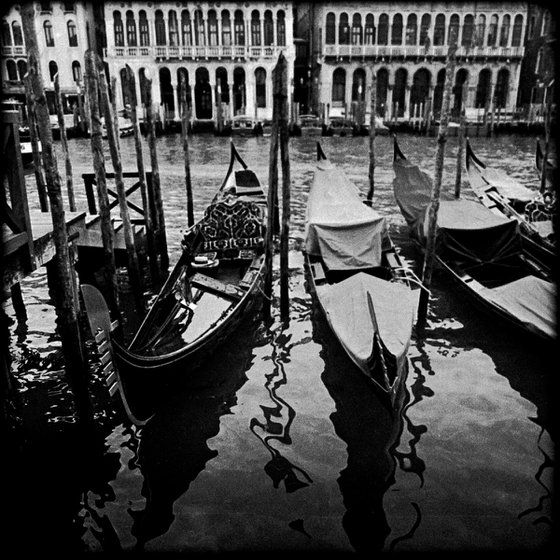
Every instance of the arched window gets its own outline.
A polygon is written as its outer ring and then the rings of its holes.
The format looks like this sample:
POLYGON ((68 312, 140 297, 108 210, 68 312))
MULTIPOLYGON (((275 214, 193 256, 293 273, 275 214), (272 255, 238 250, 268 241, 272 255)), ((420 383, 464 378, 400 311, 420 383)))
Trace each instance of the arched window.
POLYGON ((327 15, 326 19, 325 44, 336 44, 336 27, 335 14, 330 11, 327 15))
POLYGON ((266 107, 266 71, 262 68, 257 68, 255 71, 256 97, 256 105, 258 108, 262 108, 266 107))
POLYGON ((406 45, 417 45, 417 18, 416 14, 409 14, 407 19, 406 32, 406 45))
POLYGON ((495 106, 499 108, 504 108, 506 107, 509 89, 509 70, 506 68, 501 68, 497 75, 495 90, 495 106))
POLYGON ((18 21, 14 21, 12 24, 12 30, 14 45, 16 46, 20 46, 24 45, 24 43, 21 25, 18 21))
POLYGON ((170 10, 168 14, 169 43, 170 46, 178 46, 179 42, 179 36, 177 15, 175 10, 170 10))
POLYGON ((522 31, 523 25, 523 16, 519 14, 515 16, 512 34, 512 46, 517 47, 521 46, 522 31))
POLYGON ((228 78, 227 69, 223 67, 218 67, 216 70, 216 88, 220 85, 220 89, 221 99, 222 103, 229 104, 230 100, 228 78))
POLYGON ((340 14, 339 21, 339 29, 338 33, 339 37, 339 44, 345 45, 349 43, 349 32, 348 15, 344 12, 340 14))
POLYGON ((435 21, 433 41, 434 46, 440 46, 445 44, 445 14, 437 14, 435 21))
POLYGON ((505 14, 502 18, 502 23, 500 31, 500 35, 499 46, 502 47, 507 47, 509 42, 509 38, 511 18, 509 14, 505 14))
POLYGON ((361 45, 363 42, 362 26, 361 19, 361 14, 357 13, 353 15, 352 26, 352 45, 361 45))
POLYGON ((269 46, 274 44, 274 27, 272 13, 270 10, 266 10, 264 16, 264 45, 269 46))
POLYGON ((181 15, 181 34, 182 44, 185 46, 190 46, 193 44, 192 37, 191 22, 190 15, 188 10, 182 10, 181 15))
POLYGON ((481 47, 484 45, 484 41, 486 28, 486 18, 484 14, 480 14, 478 18, 476 33, 475 40, 475 44, 477 47, 481 47))
POLYGON ((54 61, 50 61, 49 64, 49 73, 51 82, 53 82, 58 72, 58 67, 56 62, 54 61))
POLYGON ((236 10, 234 17, 234 33, 235 45, 245 45, 245 27, 243 17, 243 12, 240 10, 236 10))
POLYGON ((130 9, 126 13, 126 26, 127 46, 137 46, 137 36, 136 23, 134 18, 134 14, 130 9))
POLYGON ((283 10, 279 10, 277 14, 277 46, 286 46, 286 42, 285 19, 285 14, 283 10))
POLYGON ((147 19, 146 11, 142 9, 139 13, 139 22, 140 42, 140 46, 149 46, 150 44, 149 31, 149 27, 147 19))
POLYGON ((360 102, 365 100, 365 94, 366 84, 365 71, 361 68, 359 68, 354 71, 353 75, 352 90, 352 101, 356 101, 360 102))
POLYGON ((491 73, 489 69, 482 69, 479 75, 476 93, 476 100, 475 104, 476 108, 481 108, 486 106, 486 103, 490 94, 490 89, 491 73))
POLYGON ((431 15, 427 13, 424 13, 421 19, 420 31, 419 44, 425 47, 429 42, 429 32, 431 24, 431 15))
POLYGON ((7 20, 3 20, 2 23, 2 45, 5 46, 11 46, 12 44, 12 37, 10 25, 7 20))
POLYGON ((17 63, 17 68, 19 76, 19 81, 23 81, 25 76, 27 73, 27 62, 24 60, 18 60, 17 63))
POLYGON ((73 61, 72 66, 72 73, 74 82, 81 82, 82 78, 81 66, 79 62, 77 61, 73 61))
POLYGON ((54 45, 54 39, 52 26, 51 22, 47 20, 47 21, 44 22, 43 26, 45 38, 45 42, 47 47, 53 47, 54 45))
POLYGON ((164 16, 163 12, 160 10, 156 10, 155 15, 155 39, 156 45, 161 46, 166 45, 166 30, 164 16))
POLYGON ((401 14, 394 14, 393 19, 391 33, 391 45, 402 45, 403 27, 403 19, 401 14))
POLYGON ((498 30, 498 18, 497 13, 491 16, 488 33, 487 44, 489 46, 496 46, 498 30))
POLYGON ((343 106, 345 101, 346 78, 346 74, 345 70, 341 68, 337 68, 333 73, 332 92, 332 100, 333 106, 343 106))
POLYGON ((388 43, 389 22, 389 18, 387 14, 384 13, 379 16, 378 35, 378 45, 387 45, 388 43))
POLYGON ((194 17, 195 40, 195 44, 199 46, 204 46, 206 42, 205 37, 205 32, 203 16, 202 10, 195 10, 194 17))
POLYGON ((208 37, 210 46, 214 46, 218 45, 217 15, 215 10, 208 10, 208 37))
POLYGON ((16 61, 9 59, 11 60, 7 60, 6 65, 6 69, 9 82, 10 81, 18 81, 18 73, 17 66, 15 62, 16 61))
POLYGON ((124 35, 123 24, 120 11, 113 11, 114 31, 114 41, 116 47, 124 47, 124 35))
POLYGON ((366 15, 365 22, 365 45, 371 45, 375 44, 375 35, 374 16, 370 13, 366 15))
POLYGON ((231 25, 230 14, 228 10, 223 10, 221 15, 222 27, 222 45, 227 46, 232 46, 231 25))
POLYGON ((449 24, 448 37, 448 44, 449 46, 453 45, 457 45, 459 40, 459 15, 453 14, 450 18, 449 24))
POLYGON ((473 45, 474 17, 470 14, 467 14, 464 19, 462 36, 461 45, 467 47, 472 47, 473 45))
POLYGON ((258 10, 253 10, 251 14, 251 44, 254 46, 260 46, 261 44, 260 14, 258 10))

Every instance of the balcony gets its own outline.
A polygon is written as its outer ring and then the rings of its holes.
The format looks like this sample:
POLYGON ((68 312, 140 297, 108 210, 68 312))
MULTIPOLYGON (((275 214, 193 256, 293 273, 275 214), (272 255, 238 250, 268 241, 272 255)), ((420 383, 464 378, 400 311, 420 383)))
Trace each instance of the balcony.
POLYGON ((276 59, 282 50, 286 50, 286 46, 229 46, 218 45, 214 46, 158 46, 110 47, 105 49, 105 58, 112 58, 144 59, 148 58, 162 60, 214 59, 218 60, 225 59, 271 59, 276 59))
POLYGON ((22 57, 27 57, 26 47, 23 45, 16 46, 2 46, 2 56, 13 57, 19 57, 24 56, 22 57))
MULTIPOLYGON (((352 58, 379 58, 384 57, 388 58, 397 57, 403 58, 428 57, 443 57, 447 56, 449 46, 432 46, 426 49, 424 46, 414 45, 336 45, 323 45, 323 56, 341 58, 345 57, 352 58)), ((491 58, 522 58, 524 54, 524 47, 476 47, 472 48, 461 46, 456 51, 456 57, 491 58)))

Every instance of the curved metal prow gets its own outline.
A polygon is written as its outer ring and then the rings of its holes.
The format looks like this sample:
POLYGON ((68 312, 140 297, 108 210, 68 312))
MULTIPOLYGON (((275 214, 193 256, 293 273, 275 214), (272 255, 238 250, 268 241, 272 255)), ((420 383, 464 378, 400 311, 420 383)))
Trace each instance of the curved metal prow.
POLYGON ((405 160, 407 159, 402 152, 398 144, 397 140, 396 135, 393 135, 394 151, 394 157, 393 161, 397 161, 399 159, 405 160))
POLYGON ((476 165, 484 169, 486 168, 486 166, 474 153, 470 144, 469 138, 467 136, 466 141, 466 166, 468 170, 470 161, 474 162, 476 165))
POLYGON ((321 146, 320 142, 317 142, 317 160, 319 161, 328 159, 321 146))

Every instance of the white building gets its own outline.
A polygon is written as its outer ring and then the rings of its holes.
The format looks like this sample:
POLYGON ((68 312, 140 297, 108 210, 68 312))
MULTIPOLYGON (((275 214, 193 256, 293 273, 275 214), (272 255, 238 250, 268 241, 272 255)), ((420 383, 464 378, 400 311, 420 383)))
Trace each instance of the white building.
POLYGON ((136 98, 143 101, 141 83, 146 75, 152 82, 153 103, 163 109, 166 119, 180 120, 181 76, 185 78, 192 119, 199 122, 217 122, 216 104, 219 93, 221 98, 224 117, 245 114, 260 120, 272 118, 272 71, 282 51, 288 62, 288 79, 292 80, 294 56, 292 2, 142 2, 105 2, 104 9, 107 44, 104 55, 110 74, 120 79, 121 88, 117 93, 117 107, 127 103, 122 81, 127 64, 136 76, 136 98))

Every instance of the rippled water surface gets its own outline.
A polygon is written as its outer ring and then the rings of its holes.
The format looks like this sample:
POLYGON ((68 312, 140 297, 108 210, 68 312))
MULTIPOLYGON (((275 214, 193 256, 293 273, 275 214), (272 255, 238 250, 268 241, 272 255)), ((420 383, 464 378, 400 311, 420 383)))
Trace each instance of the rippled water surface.
MULTIPOLYGON (((96 431, 84 436, 73 422, 72 399, 65 380, 44 268, 22 283, 29 320, 11 325, 13 365, 23 406, 22 432, 26 439, 20 457, 15 457, 7 494, 11 522, 5 534, 13 537, 19 549, 47 551, 277 551, 281 550, 386 551, 542 550, 551 539, 555 431, 550 394, 555 355, 488 316, 463 297, 446 277, 436 270, 427 329, 422 337, 415 335, 409 351, 409 370, 400 414, 391 416, 344 354, 306 288, 301 251, 307 195, 314 171, 315 138, 290 139, 292 206, 290 266, 290 322, 284 326, 277 316, 279 289, 275 282, 274 322, 268 328, 258 319, 248 323, 204 366, 210 381, 195 390, 179 383, 147 425, 139 430, 126 419, 118 400, 109 400, 96 373, 92 379, 92 396, 96 412, 96 431)), ((177 259, 180 239, 187 219, 181 136, 158 137, 158 152, 171 263, 177 259)), ((190 138, 190 154, 196 216, 200 216, 227 170, 230 139, 199 135, 190 138)), ((478 156, 537 188, 534 160, 535 137, 500 136, 470 139, 478 156)), ((419 256, 411 245, 392 194, 392 144, 388 137, 376 138, 375 206, 387 217, 393 238, 406 260, 419 264, 419 256)), ((324 150, 364 192, 368 190, 368 138, 321 138, 324 150)), ((236 147, 264 184, 268 183, 268 138, 236 138, 236 147)), ((403 134, 399 140, 404 153, 433 176, 437 139, 403 134)), ((70 140, 78 206, 87 208, 80 174, 93 171, 89 140, 70 140)), ((448 139, 443 188, 454 188, 457 139, 448 139)), ((135 169, 134 140, 120 139, 125 170, 135 169)), ((38 207, 31 174, 28 178, 30 203, 38 207)), ((464 180, 463 196, 472 196, 464 180)))

